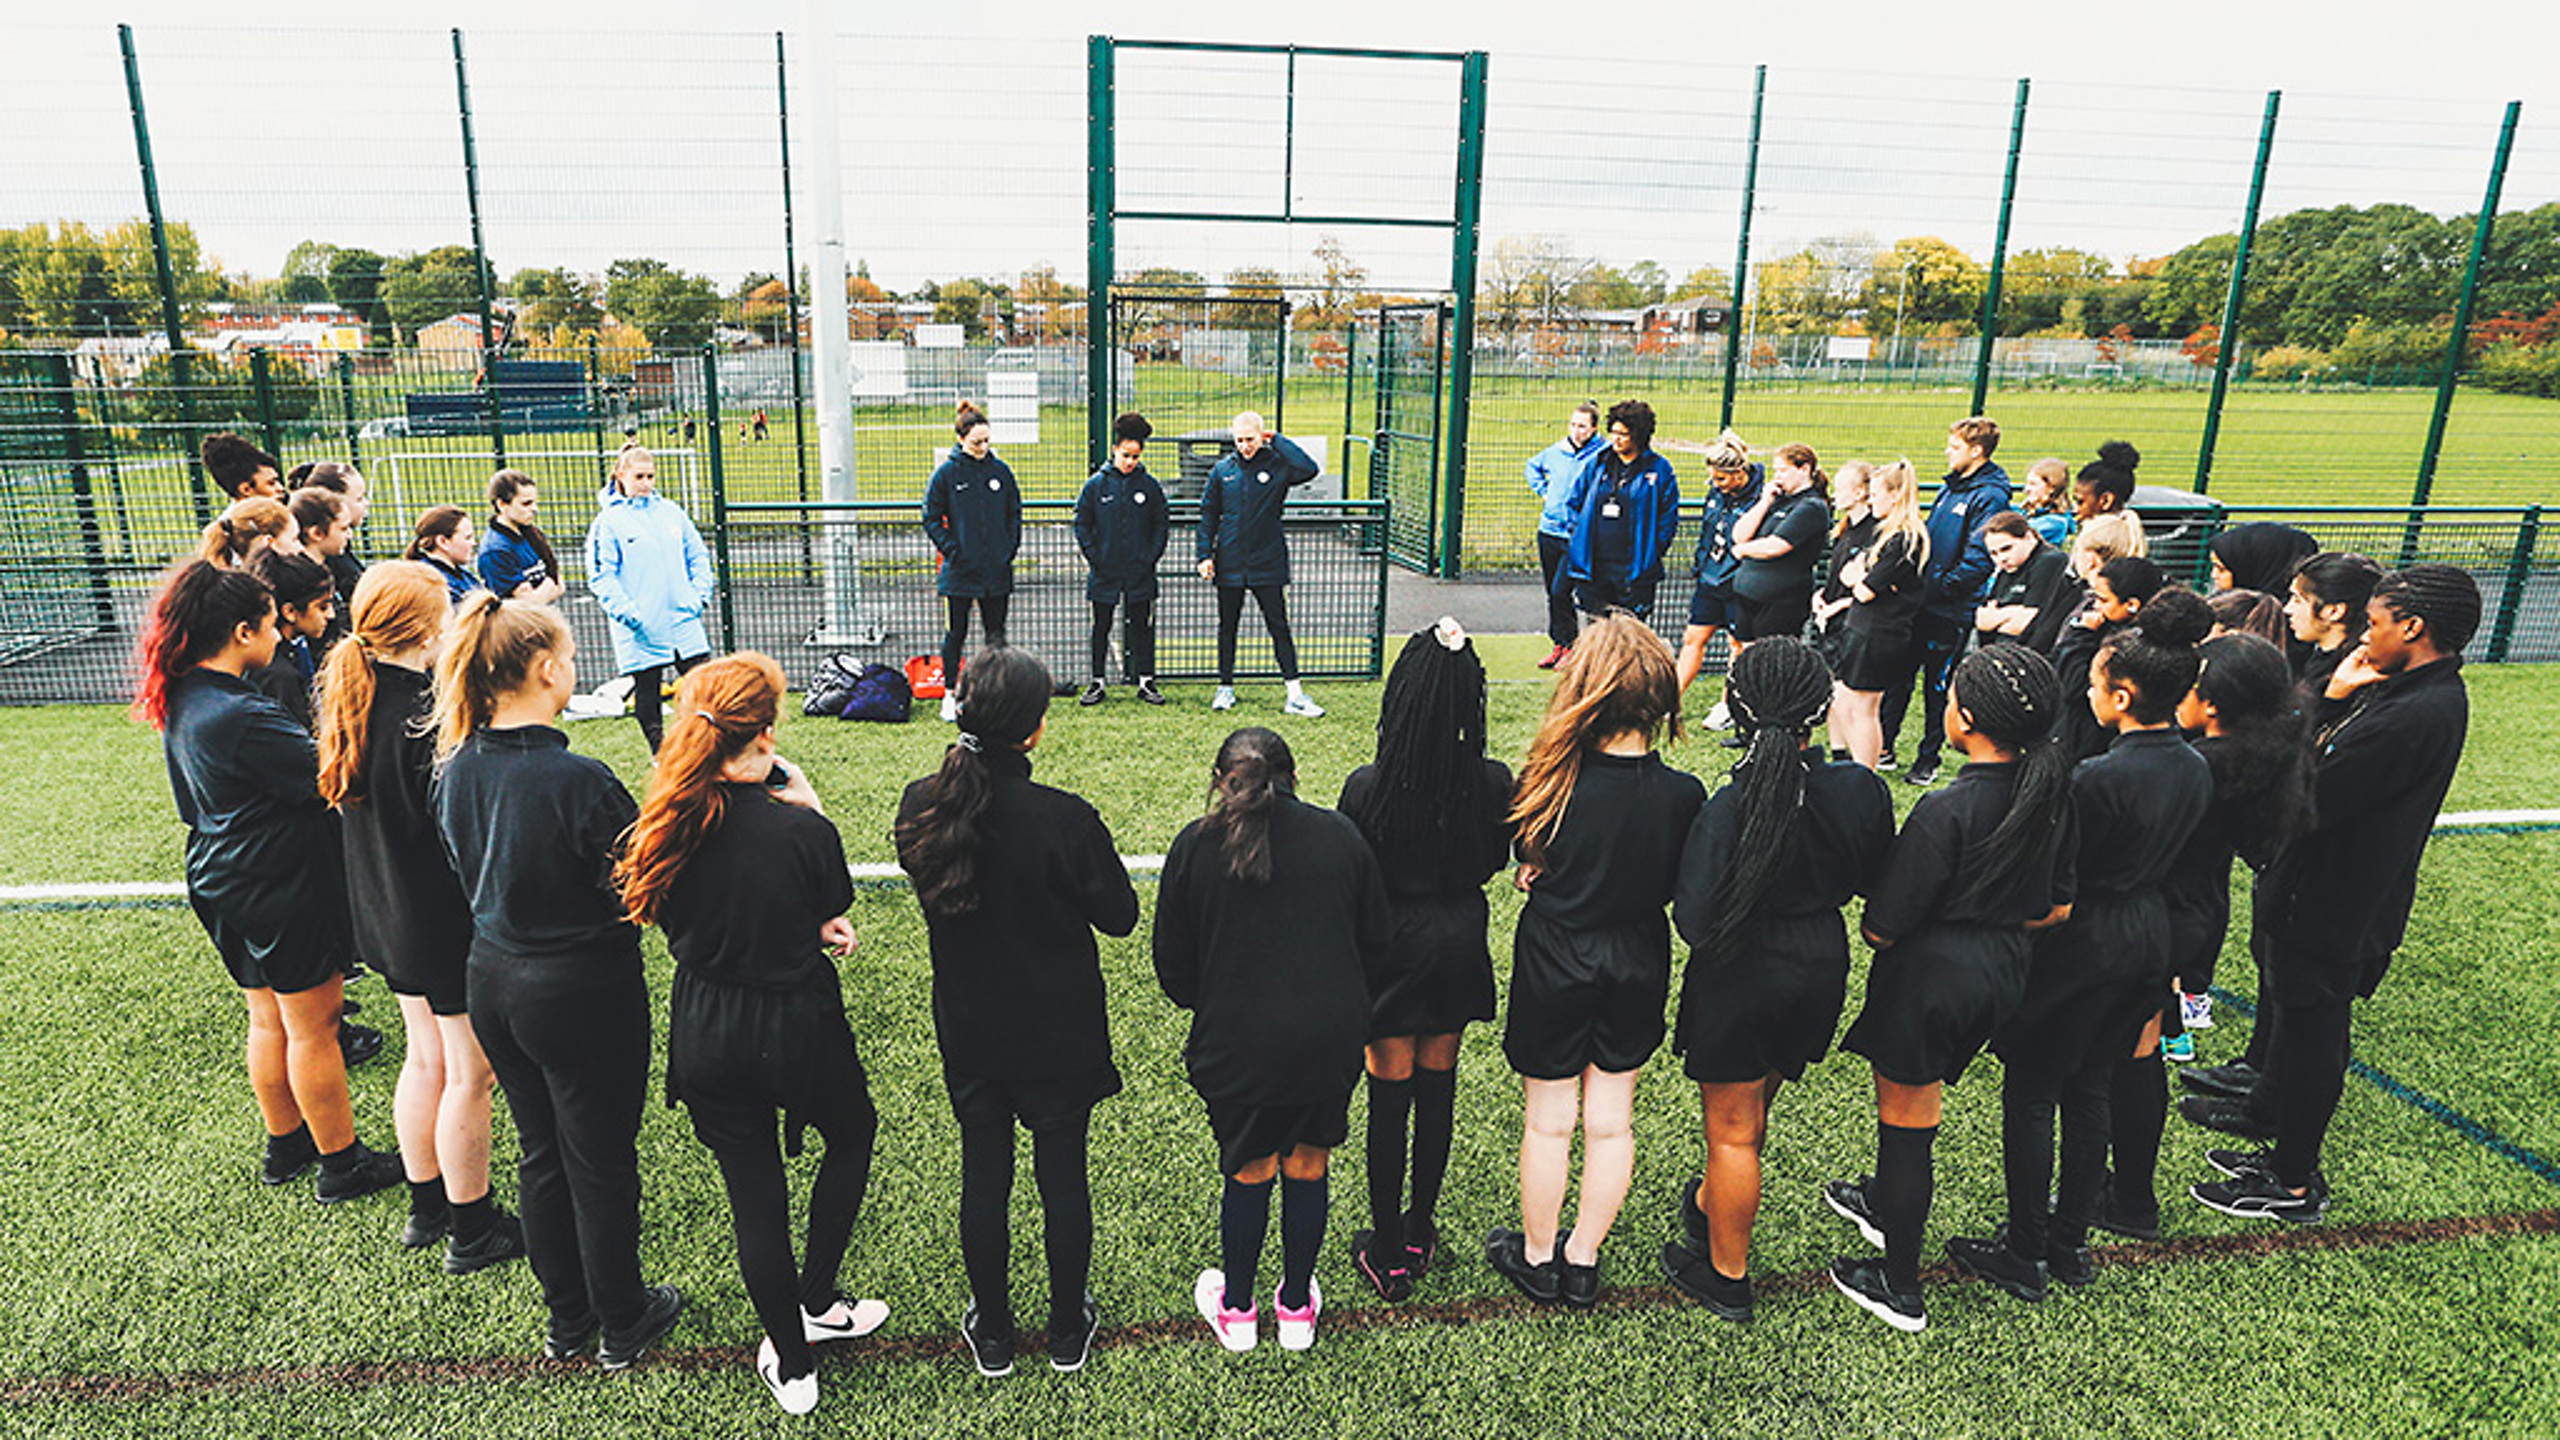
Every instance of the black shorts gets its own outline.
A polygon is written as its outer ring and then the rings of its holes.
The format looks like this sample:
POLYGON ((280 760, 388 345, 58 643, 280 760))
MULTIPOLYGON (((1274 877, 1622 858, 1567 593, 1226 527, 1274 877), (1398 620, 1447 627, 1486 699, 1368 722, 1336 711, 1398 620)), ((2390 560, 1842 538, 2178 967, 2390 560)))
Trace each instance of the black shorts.
POLYGON ((1836 677, 1845 688, 1864 693, 1887 693, 1909 682, 1918 665, 1917 647, 1907 638, 1844 627, 1846 632, 1835 667, 1836 677))
POLYGON ((388 960, 376 962, 388 989, 396 995, 420 998, 426 1002, 432 1014, 442 1017, 458 1017, 467 1014, 466 996, 467 948, 454 955, 449 969, 420 965, 414 956, 405 958, 396 964, 388 960))
POLYGON ((868 1083, 831 969, 796 991, 760 990, 705 978, 679 966, 673 983, 668 1026, 667 1099, 686 1106, 697 1139, 715 1151, 739 1148, 770 1132, 778 1113, 793 1139, 790 1149, 797 1154, 797 1132, 807 1117, 833 1111, 849 1095, 868 1095, 868 1083))
POLYGON ((1034 1132, 1083 1123, 1100 1101, 1120 1092, 1123 1078, 1108 1061, 1097 1070, 1077 1077, 1001 1078, 945 1074, 946 1085, 956 1120, 965 1128, 973 1123, 1018 1123, 1034 1132))
POLYGON ((2168 980, 2169 930, 2166 909, 2156 894, 2133 896, 2083 892, 2067 922, 2032 936, 2030 977, 2019 1002, 1989 1047, 2007 1064, 2041 1073, 2069 1075, 2129 1058, 2146 1020, 2158 1013, 2168 980))
POLYGON ((1739 612, 1733 631, 1737 639, 1748 641, 1786 636, 1801 637, 1811 617, 1811 594, 1807 592, 1764 601, 1756 601, 1737 597, 1735 604, 1739 612))
POLYGON ((1642 618, 1649 618, 1655 601, 1658 580, 1638 581, 1622 585, 1611 581, 1593 579, 1572 582, 1575 605, 1582 613, 1602 617, 1614 609, 1624 609, 1642 618))
POLYGON ((1514 1071, 1528 1079, 1571 1079, 1590 1067, 1617 1074, 1640 1069, 1663 1041, 1669 981, 1669 939, 1667 923, 1587 931, 1566 929, 1524 908, 1517 926, 1504 1051, 1514 1071))
POLYGON ((1337 1098, 1302 1104, 1268 1105, 1203 1096, 1218 1149, 1221 1175, 1232 1176, 1261 1161, 1275 1156, 1284 1158, 1301 1145, 1327 1151, 1340 1147, 1348 1137, 1349 1087, 1337 1098))
POLYGON ((1686 624, 1691 627, 1711 627, 1728 630, 1738 630, 1742 616, 1741 603, 1728 585, 1711 585, 1700 583, 1693 590, 1686 624))
POLYGON ((1849 960, 1845 930, 1837 911, 1823 915, 1767 918, 1756 924, 1743 952, 1723 964, 1707 965, 1693 954, 1685 974, 1673 1041, 1690 1079, 1701 1084, 1745 1083, 1776 1073, 1792 1082, 1828 1052, 1844 1006, 1849 960))
POLYGON ((1874 957, 1863 1007, 1841 1041, 1842 1049, 1865 1056, 1878 1074, 1901 1085, 1913 1086, 1956 1081, 2018 1004, 2024 990, 2030 961, 2028 937, 2022 928, 1934 926, 1905 939, 1874 957))
POLYGON ((191 896, 189 901, 234 983, 243 990, 266 990, 281 994, 301 994, 342 978, 352 954, 342 927, 327 925, 325 917, 294 915, 279 925, 252 927, 191 896))
POLYGON ((1488 905, 1480 888, 1453 896, 1391 896, 1394 929, 1384 970, 1374 976, 1368 1039, 1456 1034, 1470 1023, 1495 1018, 1495 987, 1487 939, 1488 905))

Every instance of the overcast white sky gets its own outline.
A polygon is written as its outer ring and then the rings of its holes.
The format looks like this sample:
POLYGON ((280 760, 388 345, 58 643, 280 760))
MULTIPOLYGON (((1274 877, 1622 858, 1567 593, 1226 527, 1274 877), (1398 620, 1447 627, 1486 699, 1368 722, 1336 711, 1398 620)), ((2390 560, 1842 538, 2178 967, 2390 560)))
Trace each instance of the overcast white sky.
MULTIPOLYGON (((2035 77, 2012 248, 2071 243, 2127 259, 2237 224, 2264 91, 2286 90, 2267 209, 2402 199, 2448 215, 2477 207, 2504 101, 2525 103, 2507 208, 2560 198, 2560 5, 2464 0, 2290 4, 2165 0, 2147 5, 1845 1, 1742 6, 1638 0, 1598 6, 1304 0, 1285 6, 981 0, 963 7, 828 7, 842 32, 837 79, 850 250, 892 287, 965 272, 1009 277, 1041 261, 1082 279, 1085 34, 1492 51, 1485 242, 1547 236, 1615 263, 1731 264, 1752 64, 1771 66, 1755 249, 1762 257, 1827 233, 1941 234, 1980 255, 1989 249, 2015 79, 2035 77)), ((97 22, 5 21, 13 83, 0 97, 0 224, 66 217, 108 224, 141 210, 113 19, 135 24, 167 207, 233 272, 270 273, 303 237, 397 251, 468 240, 447 25, 467 31, 491 254, 502 270, 649 254, 723 279, 781 265, 771 32, 802 27, 797 0, 408 3, 392 27, 353 28, 344 0, 134 0, 97 22)), ((1122 203, 1165 208, 1272 208, 1281 194, 1282 63, 1128 55, 1121 62, 1122 203)), ((1445 215, 1457 87, 1450 67, 1301 62, 1292 193, 1300 210, 1445 215)), ((1156 261, 1216 274, 1247 262, 1303 271, 1323 230, 1131 224, 1122 231, 1122 269, 1156 261)), ((1446 284, 1446 240, 1437 230, 1354 230, 1342 237, 1385 285, 1446 284)), ((808 194, 806 46, 794 45, 795 161, 808 194)))

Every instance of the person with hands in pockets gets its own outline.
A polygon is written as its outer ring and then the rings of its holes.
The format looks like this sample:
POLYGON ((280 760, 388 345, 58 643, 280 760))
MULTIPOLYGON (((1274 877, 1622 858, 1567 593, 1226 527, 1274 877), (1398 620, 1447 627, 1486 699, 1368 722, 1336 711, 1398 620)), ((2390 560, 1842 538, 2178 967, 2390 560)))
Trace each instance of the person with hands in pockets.
POLYGON ((1219 598, 1218 654, 1219 683, 1211 704, 1214 710, 1230 710, 1235 702, 1233 680, 1243 603, 1249 592, 1260 610, 1272 640, 1274 656, 1287 687, 1286 714, 1318 718, 1326 712, 1306 694, 1300 682, 1297 651, 1285 604, 1291 564, 1281 519, 1287 491, 1317 479, 1321 468, 1301 447, 1269 429, 1261 414, 1240 412, 1231 423, 1235 452, 1221 459, 1209 475, 1200 503, 1197 562, 1199 576, 1216 584, 1219 598))
POLYGON ((657 468, 654 455, 642 446, 626 444, 599 495, 599 511, 586 536, 589 589, 609 620, 617 674, 633 679, 633 714, 654 755, 662 742, 665 669, 670 665, 682 676, 709 655, 710 645, 702 617, 715 585, 708 551, 695 524, 673 501, 656 493, 657 468))

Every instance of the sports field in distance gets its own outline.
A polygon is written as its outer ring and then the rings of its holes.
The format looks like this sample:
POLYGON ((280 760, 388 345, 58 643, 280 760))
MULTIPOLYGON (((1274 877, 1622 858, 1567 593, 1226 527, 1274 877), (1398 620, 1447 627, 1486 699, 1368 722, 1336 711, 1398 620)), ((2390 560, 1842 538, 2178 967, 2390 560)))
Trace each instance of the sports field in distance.
MULTIPOLYGON (((1102 950, 1125 1093, 1099 1109, 1093 1150, 1103 1344, 1084 1374, 977 1378, 958 1346, 957 1145, 932 1039, 923 925, 902 885, 864 887, 844 993, 883 1117, 878 1168, 842 1280, 893 1307, 879 1336, 823 1350, 821 1408, 806 1421, 781 1418, 746 1364, 755 1340, 715 1168, 680 1114, 653 1103, 642 1133, 645 1266, 690 1297, 666 1349, 629 1376, 538 1360, 543 1318, 525 1266, 449 1280, 426 1253, 400 1250, 397 1196, 323 1209, 304 1186, 257 1185, 258 1127, 240 1068, 241 1005, 183 903, 0 903, 0 1434, 33 1436, 1134 1435, 2547 1435, 2560 1428, 2560 1169, 2560 991, 2550 983, 2551 916, 2560 906, 2560 833, 2441 834, 2430 848, 2407 945, 2356 1027, 2357 1058, 2326 1162, 2339 1196, 2323 1228, 2252 1227, 2169 1197, 2164 1244, 2101 1249, 2098 1283, 2031 1306, 1934 1270, 1926 1334, 1891 1333, 1833 1295, 1820 1267, 1862 1243, 1817 1200, 1819 1183, 1867 1167, 1876 1127, 1864 1063, 1834 1054, 1778 1099, 1754 1257, 1761 1318, 1734 1328, 1677 1299, 1655 1271, 1673 1191, 1700 1163, 1696 1092, 1663 1053, 1639 1089, 1637 1189, 1605 1251, 1607 1298, 1589 1315, 1532 1311, 1480 1259, 1483 1230, 1512 1220, 1519 1095, 1490 1025, 1468 1034, 1440 1266, 1405 1306, 1379 1305, 1342 1254, 1365 1209, 1358 1142, 1336 1156, 1321 1338, 1310 1354, 1219 1352, 1190 1313, 1191 1278, 1214 1258, 1215 1151, 1178 1057, 1185 1024, 1153 983, 1146 926, 1102 950)), ((155 735, 107 708, 0 709, 0 886, 178 880, 182 849, 155 735)), ((1212 749, 1231 723, 1274 723, 1295 746, 1305 796, 1326 803, 1372 748, 1376 685, 1317 685, 1327 719, 1279 718, 1277 686, 1248 686, 1233 717, 1209 713, 1207 687, 1175 688, 1172 706, 1054 710, 1037 773, 1094 799, 1126 854, 1158 854, 1201 803, 1212 749)), ((887 861, 893 797, 936 762, 947 734, 923 706, 904 728, 789 719, 782 749, 807 767, 857 862, 887 861)), ((2474 723, 2453 810, 2560 804, 2560 670, 2473 668, 2474 723)), ((1998 1219, 1997 1063, 1985 1057, 1949 1096, 1928 1251, 1998 1219)), ((1490 640, 1495 751, 1517 763, 1546 695, 1529 638, 1490 640)), ((387 1147, 399 1021, 378 979, 356 990, 393 1050, 352 1075, 361 1135, 387 1147)), ((628 721, 574 724, 572 742, 642 784, 646 759, 628 721)), ((2206 1058, 2237 1052, 2251 972, 2235 937, 2206 1058)), ((1027 1161, 1016 1194, 1016 1294, 1029 1300, 1042 1273, 1027 1161)), ((2164 1190, 2204 1176, 2205 1135, 2173 1119, 2161 1170, 2164 1190)), ((1731 754, 1694 736, 1669 751, 1672 763, 1717 779, 1731 754)), ((1928 454, 1952 409, 1915 413, 1897 447, 1928 454)), ((1495 881, 1496 970, 1504 971, 1517 896, 1495 881)), ((497 1193, 512 1206, 514 1140, 499 1105, 497 1193)), ((648 961, 662 1008, 670 966, 653 936, 648 961)))

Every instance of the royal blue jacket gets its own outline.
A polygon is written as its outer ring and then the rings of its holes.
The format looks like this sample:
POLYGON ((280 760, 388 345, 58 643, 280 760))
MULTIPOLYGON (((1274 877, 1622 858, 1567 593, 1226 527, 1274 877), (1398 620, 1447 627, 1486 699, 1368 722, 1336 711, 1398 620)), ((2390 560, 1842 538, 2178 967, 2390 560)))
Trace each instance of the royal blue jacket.
POLYGON ((520 587, 537 586, 554 577, 542 555, 526 536, 494 522, 482 534, 476 562, 480 578, 488 588, 503 598, 512 598, 520 587))
POLYGON ((1528 486, 1542 501, 1538 533, 1568 539, 1575 531, 1575 514, 1570 505, 1573 480, 1579 468, 1597 449, 1604 448, 1604 440, 1595 434, 1578 449, 1563 439, 1532 456, 1524 467, 1528 486))
POLYGON ((1733 531, 1740 516, 1757 503, 1765 483, 1764 467, 1756 463, 1748 466, 1749 483, 1729 493, 1710 483, 1702 503, 1702 522, 1693 564, 1696 583, 1703 588, 1731 590, 1740 562, 1733 550, 1733 531))
POLYGON ((922 517, 925 534, 943 558, 936 589, 946 597, 1009 596, 1014 586, 1012 567, 1021 537, 1021 495, 1013 471, 991 451, 983 458, 973 458, 956 442, 932 475, 923 503, 922 517))
POLYGON ((1169 542, 1169 517, 1163 488, 1143 466, 1126 475, 1107 464, 1088 479, 1078 498, 1072 527, 1079 549, 1089 566, 1087 599, 1096 604, 1152 601, 1158 593, 1157 569, 1169 542))
POLYGON ((696 527, 677 504, 661 495, 627 496, 609 479, 599 493, 599 510, 586 539, 589 589, 610 621, 618 675, 708 654, 710 645, 702 618, 715 584, 710 558, 696 527))
POLYGON ((1321 469, 1296 443, 1277 435, 1248 462, 1231 452, 1213 468, 1201 498, 1197 559, 1216 561, 1215 582, 1222 587, 1286 584, 1290 578, 1290 560, 1281 518, 1287 490, 1316 479, 1321 469))
MULTIPOLYGON (((1666 459, 1650 450, 1638 455, 1618 492, 1630 509, 1631 551, 1637 570, 1629 576, 1609 577, 1614 584, 1627 585, 1658 581, 1679 524, 1679 491, 1675 473, 1666 459)), ((1596 445, 1576 470, 1567 506, 1574 519, 1567 555, 1566 577, 1575 581, 1592 580, 1592 525, 1609 487, 1606 473, 1619 464, 1613 447, 1596 445)))
POLYGON ((2012 509, 2012 481, 1996 463, 1986 463, 1970 476, 1947 475, 1928 515, 1929 554, 1922 607, 1925 613, 1957 622, 1958 635, 1971 631, 1974 613, 1994 568, 1986 546, 1985 530, 1994 516, 2012 509))

